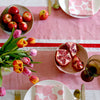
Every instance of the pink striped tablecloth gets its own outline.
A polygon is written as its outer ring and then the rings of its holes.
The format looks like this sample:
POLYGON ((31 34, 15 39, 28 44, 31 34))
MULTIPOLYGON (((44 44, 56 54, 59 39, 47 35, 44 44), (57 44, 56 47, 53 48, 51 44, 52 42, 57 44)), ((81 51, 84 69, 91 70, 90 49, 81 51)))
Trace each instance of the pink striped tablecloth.
MULTIPOLYGON (((81 84, 84 83, 86 88, 86 90, 100 90, 100 77, 95 78, 93 81, 88 83, 83 81, 80 76, 81 73, 70 75, 72 74, 66 74, 58 70, 55 65, 55 59, 54 57, 56 48, 62 43, 70 41, 70 42, 74 42, 79 43, 87 50, 88 54, 89 57, 93 55, 98 54, 100 55, 100 11, 95 15, 88 18, 80 19, 75 18, 71 17, 62 11, 61 9, 57 10, 52 9, 52 13, 51 14, 48 18, 47 20, 39 20, 39 12, 43 9, 47 10, 47 7, 33 7, 27 6, 27 7, 32 13, 34 17, 34 21, 33 26, 30 32, 24 35, 28 37, 26 38, 32 37, 36 38, 37 42, 34 46, 28 46, 28 48, 36 48, 38 51, 38 55, 32 59, 36 60, 34 61, 39 61, 43 63, 39 64, 36 64, 34 68, 34 69, 38 72, 33 75, 37 75, 40 79, 40 81, 45 80, 51 79, 52 80, 56 80, 62 82, 66 85, 71 89, 73 90, 78 88, 80 89, 81 84)), ((19 89, 22 90, 26 90, 30 88, 33 84, 30 83, 27 77, 26 77, 22 74, 18 74, 14 72, 10 73, 12 74, 3 77, 3 85, 6 89, 11 90, 15 90, 19 89)), ((0 46, 2 46, 5 40, 8 39, 9 35, 3 32, 3 31, 0 27, 0 46)), ((5 6, 1 6, 3 7, 0 7, 0 14, 5 8, 5 6)))

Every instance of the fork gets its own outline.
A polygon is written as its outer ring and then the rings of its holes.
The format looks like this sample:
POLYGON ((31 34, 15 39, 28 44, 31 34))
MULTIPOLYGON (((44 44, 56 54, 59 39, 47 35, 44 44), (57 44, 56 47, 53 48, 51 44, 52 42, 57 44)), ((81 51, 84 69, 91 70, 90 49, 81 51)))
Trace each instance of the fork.
POLYGON ((21 96, 20 91, 15 91, 15 100, 21 100, 21 96))
POLYGON ((48 0, 48 7, 49 17, 51 14, 51 8, 52 4, 51 0, 48 0))

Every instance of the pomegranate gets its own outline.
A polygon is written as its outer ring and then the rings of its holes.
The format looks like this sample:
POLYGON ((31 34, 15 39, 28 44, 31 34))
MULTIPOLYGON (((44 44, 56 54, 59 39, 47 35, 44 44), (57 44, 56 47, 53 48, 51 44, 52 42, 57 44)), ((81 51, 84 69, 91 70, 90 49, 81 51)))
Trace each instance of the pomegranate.
POLYGON ((69 50, 69 52, 70 52, 72 57, 76 55, 77 51, 77 47, 76 43, 71 42, 67 42, 66 44, 69 50))
POLYGON ((69 50, 63 49, 58 49, 56 52, 55 58, 57 63, 61 66, 65 66, 70 63, 68 62, 71 62, 71 56, 69 52, 67 51, 69 50))
POLYGON ((80 59, 75 55, 73 58, 72 63, 72 67, 77 71, 81 71, 84 67, 84 66, 80 59))

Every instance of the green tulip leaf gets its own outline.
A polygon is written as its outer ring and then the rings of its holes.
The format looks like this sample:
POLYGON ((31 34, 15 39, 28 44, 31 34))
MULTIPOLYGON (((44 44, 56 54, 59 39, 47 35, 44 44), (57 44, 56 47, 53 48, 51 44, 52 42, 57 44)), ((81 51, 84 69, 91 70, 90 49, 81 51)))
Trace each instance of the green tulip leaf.
POLYGON ((1 56, 0 59, 0 63, 2 63, 3 62, 1 56))
POLYGON ((5 64, 3 62, 2 67, 7 68, 13 67, 13 65, 11 64, 7 64, 9 63, 5 64))
POLYGON ((2 87, 2 77, 1 66, 0 69, 0 87, 2 87))
POLYGON ((28 69, 32 72, 37 72, 31 69, 28 69))
POLYGON ((9 38, 4 44, 1 48, 1 51, 4 51, 7 45, 10 44, 10 43, 13 39, 13 34, 15 30, 13 27, 11 34, 9 38))
POLYGON ((17 45, 17 42, 21 39, 26 37, 18 37, 20 38, 13 39, 10 44, 9 44, 5 47, 5 51, 9 51, 12 50, 12 51, 16 49, 17 45))

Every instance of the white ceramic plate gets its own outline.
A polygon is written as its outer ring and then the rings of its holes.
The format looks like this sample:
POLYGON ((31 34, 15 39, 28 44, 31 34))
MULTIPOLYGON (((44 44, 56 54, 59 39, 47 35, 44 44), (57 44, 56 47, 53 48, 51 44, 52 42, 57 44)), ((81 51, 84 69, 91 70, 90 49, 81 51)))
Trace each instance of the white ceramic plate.
MULTIPOLYGON (((69 14, 68 7, 68 1, 70 0, 58 0, 59 2, 59 4, 63 11, 67 14, 73 17, 80 18, 86 18, 91 16, 81 16, 73 15, 69 14)), ((93 11, 95 15, 99 10, 100 8, 100 0, 93 0, 93 6, 94 8, 93 11)))
MULTIPOLYGON (((74 97, 71 92, 67 87, 67 86, 60 82, 53 80, 43 80, 45 81, 41 81, 38 83, 36 85, 60 85, 64 86, 65 92, 66 96, 65 94, 65 99, 63 100, 74 100, 74 97)), ((24 98, 24 100, 34 100, 35 90, 35 86, 34 88, 35 85, 33 85, 27 92, 24 98)))

